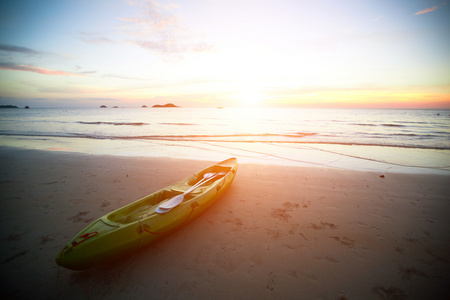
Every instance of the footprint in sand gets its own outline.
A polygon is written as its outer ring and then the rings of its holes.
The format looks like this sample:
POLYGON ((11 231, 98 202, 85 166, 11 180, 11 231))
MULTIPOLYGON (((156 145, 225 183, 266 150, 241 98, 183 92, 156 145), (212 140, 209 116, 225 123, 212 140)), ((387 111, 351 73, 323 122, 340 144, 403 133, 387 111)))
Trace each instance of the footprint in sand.
POLYGON ((101 204, 101 207, 104 208, 110 205, 110 202, 108 200, 104 200, 101 204))
POLYGON ((259 267, 261 266, 262 262, 261 256, 255 255, 249 259, 246 269, 246 273, 248 274, 252 274, 259 271, 259 267))
POLYGON ((323 257, 313 257, 317 260, 325 260, 332 263, 338 263, 339 261, 333 257, 329 256, 325 256, 323 257))
POLYGON ((219 253, 214 257, 213 261, 216 267, 215 269, 218 270, 222 271, 224 273, 230 273, 234 271, 236 267, 232 259, 221 253, 219 253))
POLYGON ((179 294, 183 294, 191 296, 194 296, 195 294, 195 290, 198 288, 199 284, 195 281, 184 281, 177 289, 177 293, 179 294))
POLYGON ((411 279, 413 275, 420 276, 427 278, 428 278, 428 275, 422 271, 414 267, 405 267, 401 265, 399 265, 399 270, 402 275, 402 279, 407 280, 411 280, 411 279))
POLYGON ((268 229, 268 228, 266 229, 267 235, 271 236, 273 240, 277 240, 277 239, 281 238, 282 235, 280 231, 278 230, 268 229))
POLYGON ((243 220, 237 217, 236 218, 230 219, 226 219, 224 223, 232 223, 236 225, 236 226, 240 228, 242 225, 243 227, 243 220))
POLYGON ((11 261, 22 256, 26 255, 28 252, 28 250, 24 250, 24 251, 17 253, 14 255, 10 257, 5 259, 4 261, 3 259, 3 263, 6 263, 11 261))
POLYGON ((294 208, 298 208, 300 207, 298 203, 285 202, 282 204, 285 209, 289 210, 293 210, 294 208))
POLYGON ((47 243, 52 241, 55 239, 49 235, 44 235, 46 236, 41 236, 40 239, 41 239, 41 243, 39 244, 43 245, 47 244, 47 243))
POLYGON ((86 222, 86 223, 91 221, 93 219, 91 218, 82 218, 85 216, 90 213, 87 211, 81 211, 83 212, 79 212, 78 214, 67 219, 68 220, 75 222, 86 222))
POLYGON ((332 230, 337 229, 338 227, 332 223, 324 222, 323 223, 321 220, 320 225, 314 224, 316 223, 311 223, 311 228, 317 230, 322 230, 326 227, 327 227, 332 230))
POLYGON ((341 237, 343 238, 337 237, 330 237, 332 238, 339 242, 343 245, 351 249, 353 249, 355 248, 354 241, 346 237, 341 237))
POLYGON ((274 290, 275 288, 275 283, 277 279, 277 275, 272 271, 271 271, 268 276, 268 280, 266 286, 267 289, 270 290, 274 290))
POLYGON ((405 249, 398 247, 396 247, 395 250, 397 252, 400 254, 404 255, 405 253, 405 249))
POLYGON ((279 219, 285 222, 289 222, 289 218, 293 217, 287 213, 290 212, 291 212, 295 209, 299 208, 301 206, 297 203, 285 202, 282 204, 283 208, 281 208, 273 209, 271 215, 274 219, 275 218, 279 219))
POLYGON ((407 296, 403 290, 399 288, 391 286, 387 288, 386 288, 382 286, 376 286, 372 288, 372 293, 377 295, 381 297, 383 299, 397 299, 401 300, 403 299, 407 299, 407 296))
POLYGON ((289 222, 289 218, 291 218, 291 214, 290 216, 287 212, 291 211, 292 210, 284 209, 273 209, 272 213, 271 214, 272 217, 279 219, 285 222, 289 222))
POLYGON ((22 232, 20 233, 15 234, 11 234, 6 238, 4 239, 9 242, 16 241, 17 241, 21 240, 22 236, 27 233, 29 232, 22 232))

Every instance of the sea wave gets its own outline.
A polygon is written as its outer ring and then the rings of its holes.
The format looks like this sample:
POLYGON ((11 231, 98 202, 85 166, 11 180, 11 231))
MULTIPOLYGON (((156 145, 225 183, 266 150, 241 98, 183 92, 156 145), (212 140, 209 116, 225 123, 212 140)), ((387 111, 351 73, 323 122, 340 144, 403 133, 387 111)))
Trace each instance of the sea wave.
MULTIPOLYGON (((406 142, 401 144, 392 142, 373 135, 369 140, 342 140, 334 139, 330 136, 321 136, 316 133, 276 134, 252 134, 220 135, 156 135, 134 136, 110 136, 98 134, 83 134, 77 133, 69 135, 54 134, 50 133, 44 134, 9 134, 0 132, 0 136, 21 137, 27 137, 35 139, 56 138, 80 138, 102 140, 136 140, 182 142, 243 143, 289 144, 311 144, 355 146, 374 146, 419 149, 442 150, 450 150, 450 146, 446 144, 438 145, 429 145, 410 143, 406 142)), ((422 139, 420 136, 416 138, 422 139)))
POLYGON ((397 124, 381 124, 381 126, 388 127, 406 127, 405 125, 397 124))
POLYGON ((352 125, 361 126, 369 126, 374 127, 379 125, 373 124, 365 124, 363 123, 359 124, 357 123, 352 125))
POLYGON ((79 124, 92 125, 106 125, 125 126, 139 126, 150 125, 149 123, 137 122, 102 122, 98 121, 94 122, 86 122, 80 121, 79 124))
POLYGON ((197 125, 199 124, 189 123, 159 123, 157 124, 166 125, 173 125, 186 126, 190 126, 197 125))
POLYGON ((150 139, 173 140, 217 140, 226 139, 226 141, 234 141, 229 139, 235 139, 235 141, 253 141, 251 142, 266 141, 264 138, 300 138, 317 135, 317 133, 309 133, 298 132, 290 134, 277 134, 273 133, 251 134, 244 133, 242 134, 230 134, 208 135, 151 135, 137 136, 133 136, 113 137, 119 139, 150 139))

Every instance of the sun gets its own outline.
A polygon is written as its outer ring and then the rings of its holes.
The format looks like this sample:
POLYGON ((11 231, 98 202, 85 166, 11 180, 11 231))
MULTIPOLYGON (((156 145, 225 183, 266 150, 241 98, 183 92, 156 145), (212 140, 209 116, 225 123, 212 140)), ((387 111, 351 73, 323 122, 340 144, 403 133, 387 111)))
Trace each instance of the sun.
POLYGON ((261 105, 265 98, 266 97, 262 94, 257 92, 244 92, 244 93, 237 95, 236 98, 242 106, 249 107, 253 107, 261 105))

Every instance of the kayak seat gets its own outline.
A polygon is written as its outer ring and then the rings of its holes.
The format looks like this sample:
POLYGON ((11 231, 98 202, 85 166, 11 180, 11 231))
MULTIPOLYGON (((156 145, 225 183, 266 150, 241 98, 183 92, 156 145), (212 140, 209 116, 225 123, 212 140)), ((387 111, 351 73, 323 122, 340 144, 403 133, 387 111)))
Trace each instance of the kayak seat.
POLYGON ((108 215, 107 219, 112 222, 126 224, 137 221, 145 214, 151 214, 159 204, 163 201, 171 198, 181 193, 177 191, 166 190, 162 190, 143 198, 136 202, 126 206, 118 210, 113 213, 108 215))

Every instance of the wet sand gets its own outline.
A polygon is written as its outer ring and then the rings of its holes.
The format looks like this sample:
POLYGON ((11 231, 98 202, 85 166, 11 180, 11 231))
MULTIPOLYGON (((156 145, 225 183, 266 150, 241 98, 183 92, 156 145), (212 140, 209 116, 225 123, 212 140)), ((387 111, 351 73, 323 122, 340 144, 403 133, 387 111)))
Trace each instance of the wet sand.
POLYGON ((450 295, 450 232, 450 176, 427 174, 404 174, 251 164, 240 164, 234 183, 219 201, 196 220, 164 239, 112 264, 78 272, 58 268, 54 260, 57 253, 74 235, 98 217, 166 186, 214 163, 206 161, 79 154, 0 147, 1 168, 0 179, 1 198, 0 207, 2 293, 14 299, 175 299, 448 299, 450 295))

